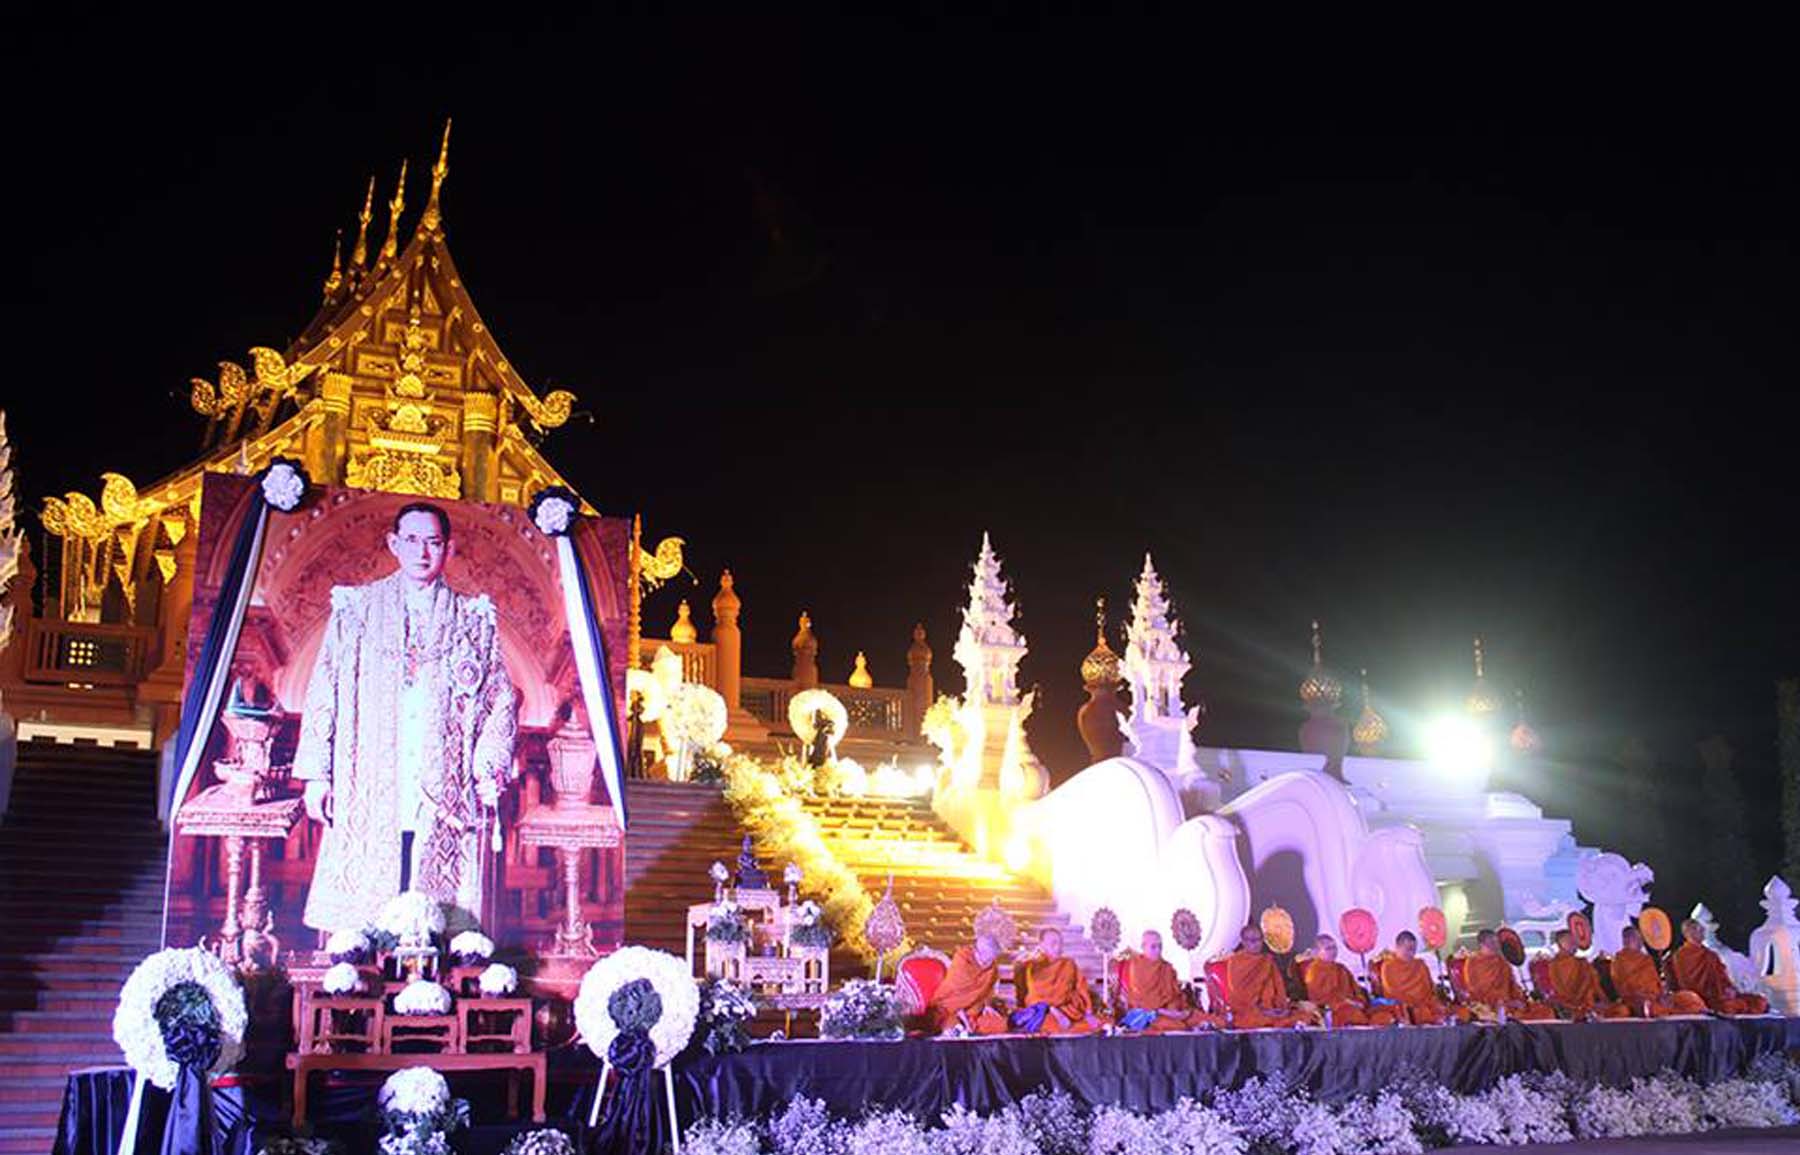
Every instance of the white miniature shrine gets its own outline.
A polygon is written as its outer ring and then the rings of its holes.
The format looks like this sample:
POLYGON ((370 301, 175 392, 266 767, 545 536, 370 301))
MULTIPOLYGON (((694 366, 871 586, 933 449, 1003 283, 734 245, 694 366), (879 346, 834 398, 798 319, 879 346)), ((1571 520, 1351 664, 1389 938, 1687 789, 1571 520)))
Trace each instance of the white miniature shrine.
POLYGON ((797 889, 803 875, 793 863, 784 870, 782 890, 774 887, 756 864, 749 837, 745 836, 735 881, 723 863, 714 863, 711 872, 716 892, 713 902, 690 905, 687 918, 687 956, 690 967, 696 964, 696 932, 700 937, 702 974, 744 985, 779 1006, 791 1009, 810 997, 822 1000, 829 987, 830 933, 818 903, 798 900, 797 889))

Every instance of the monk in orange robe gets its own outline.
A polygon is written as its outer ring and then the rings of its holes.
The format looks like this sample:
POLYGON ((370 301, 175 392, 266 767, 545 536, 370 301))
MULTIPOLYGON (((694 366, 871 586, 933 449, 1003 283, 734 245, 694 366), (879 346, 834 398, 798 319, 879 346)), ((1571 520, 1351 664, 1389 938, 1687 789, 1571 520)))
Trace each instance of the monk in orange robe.
POLYGON ((1012 1030, 1047 1035, 1091 1033, 1101 1025, 1092 1012, 1092 1003, 1086 980, 1075 963, 1062 955, 1063 939, 1060 930, 1047 926, 1040 934, 1038 955, 1021 965, 1019 1009, 1009 1018, 1012 1030))
POLYGON ((1622 932, 1622 948, 1612 957, 1610 971, 1614 988, 1620 1002, 1632 1016, 1647 1018, 1704 1014, 1708 1008, 1699 994, 1685 990, 1670 993, 1666 990, 1655 961, 1644 949, 1641 933, 1635 926, 1626 926, 1622 932))
POLYGON ((1548 977, 1551 988, 1550 999, 1561 1013, 1574 1020, 1629 1017, 1629 1008, 1606 1000, 1597 972, 1592 964, 1575 953, 1573 935, 1568 929, 1557 930, 1553 938, 1557 953, 1548 964, 1548 977))
POLYGON ((998 979, 999 943, 991 935, 980 935, 972 945, 957 949, 945 976, 930 999, 925 1010, 928 1029, 939 1035, 959 1029, 967 1034, 1002 1034, 1007 1028, 1005 1018, 990 1005, 998 979))
POLYGON ((1400 1020, 1397 1009, 1390 1006, 1372 1006, 1346 966, 1337 961, 1337 943, 1331 935, 1321 934, 1316 938, 1312 957, 1305 962, 1303 970, 1308 1002, 1312 1003, 1333 1027, 1393 1026, 1400 1020))
POLYGON ((1467 959, 1464 975, 1469 1001, 1497 1018, 1503 1008, 1507 1019, 1539 1022, 1557 1018, 1554 1008, 1546 1004, 1527 999, 1518 982, 1513 968, 1500 953, 1497 931, 1485 928, 1477 935, 1477 953, 1467 959))
POLYGON ((1152 1034, 1196 1029, 1220 1024, 1214 1016, 1194 1008, 1179 981, 1172 965, 1162 958, 1163 943, 1159 931, 1144 931, 1141 941, 1141 953, 1124 963, 1122 999, 1125 1009, 1119 1025, 1152 1034))
POLYGON ((1378 964, 1378 972, 1384 995, 1401 1004, 1409 1021, 1415 1025, 1435 1025, 1453 1021, 1466 1023, 1471 1016, 1466 1008, 1440 1000, 1430 972, 1423 960, 1417 958, 1417 938, 1411 931, 1403 931, 1396 937, 1395 951, 1378 964))
POLYGON ((1750 1015, 1767 1013, 1767 999, 1757 994, 1740 994, 1731 983, 1723 962, 1717 953, 1704 945, 1705 928, 1697 921, 1689 918, 1682 925, 1684 942, 1672 956, 1670 967, 1674 986, 1679 991, 1691 992, 1699 996, 1710 1011, 1725 1015, 1750 1015))
POLYGON ((1262 932, 1257 926, 1247 926, 1240 937, 1240 949, 1226 957, 1226 969, 1228 992, 1227 1022, 1234 1030, 1270 1027, 1290 1027, 1304 1021, 1315 1021, 1313 1016, 1290 1006, 1282 974, 1272 957, 1266 953, 1262 932))

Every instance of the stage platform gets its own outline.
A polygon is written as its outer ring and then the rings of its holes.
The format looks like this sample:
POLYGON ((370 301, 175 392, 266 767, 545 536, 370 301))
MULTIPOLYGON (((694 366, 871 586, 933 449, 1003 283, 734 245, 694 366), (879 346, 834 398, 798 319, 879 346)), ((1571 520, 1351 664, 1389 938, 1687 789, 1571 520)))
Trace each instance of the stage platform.
MULTIPOLYGON (((902 1108, 922 1119, 934 1119, 955 1103, 988 1113, 1035 1092, 1064 1091, 1088 1107, 1108 1102, 1144 1112, 1167 1110, 1180 1099, 1280 1073, 1330 1102, 1378 1091, 1406 1070, 1421 1070, 1459 1093, 1479 1092, 1512 1073, 1563 1071, 1572 1077, 1618 1084, 1667 1069, 1706 1082, 1738 1075, 1759 1055, 1800 1049, 1800 1019, 1768 1017, 1416 1028, 1218 1032, 1142 1037, 914 1039, 897 1042, 763 1042, 730 1056, 686 1055, 676 1063, 678 1108, 684 1125, 705 1116, 763 1117, 780 1112, 796 1096, 823 1099, 832 1113, 852 1119, 873 1106, 902 1108)), ((128 1068, 103 1068, 79 1073, 70 1079, 57 1151, 110 1153, 133 1078, 128 1068)), ((247 1154, 270 1136, 287 1132, 278 1077, 218 1092, 221 1150, 247 1154)), ((360 1145, 374 1141, 372 1111, 379 1075, 367 1072, 355 1082, 329 1087, 318 1097, 317 1130, 360 1145)), ((599 1062, 584 1049, 551 1053, 548 1112, 553 1123, 575 1132, 586 1115, 599 1062)), ((529 1122, 501 1123, 498 1092, 483 1095, 453 1076, 455 1093, 473 1098, 477 1131, 458 1140, 459 1151, 497 1151, 529 1122)), ((154 1091, 147 1097, 146 1135, 158 1133, 169 1112, 168 1095, 154 1091)))

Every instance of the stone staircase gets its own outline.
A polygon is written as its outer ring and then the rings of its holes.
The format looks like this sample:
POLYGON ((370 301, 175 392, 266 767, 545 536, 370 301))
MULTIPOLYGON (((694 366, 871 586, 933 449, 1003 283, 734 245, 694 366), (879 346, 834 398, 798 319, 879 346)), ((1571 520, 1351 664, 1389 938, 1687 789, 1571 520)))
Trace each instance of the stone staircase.
MULTIPOLYGON (((819 799, 807 803, 826 840, 875 897, 882 895, 890 876, 912 940, 949 953, 971 938, 974 916, 997 900, 1024 933, 1049 924, 1065 929, 1065 950, 1091 979, 1099 979, 1101 956, 1040 887, 974 855, 923 800, 819 799)), ((633 780, 626 785, 632 825, 626 840, 626 939, 680 954, 685 950, 685 911, 690 904, 708 901, 713 891, 706 872, 713 861, 735 862, 742 836, 729 805, 714 786, 633 780)), ((849 952, 833 952, 833 976, 865 974, 865 964, 849 952)), ((778 879, 783 864, 764 857, 760 865, 778 879)))
POLYGON ((159 945, 165 839, 154 815, 156 756, 149 752, 30 741, 21 745, 10 811, 0 825, 0 1154, 49 1151, 53 1141, 64 1083, 71 1068, 123 1062, 110 1034, 117 991, 132 968, 159 945))

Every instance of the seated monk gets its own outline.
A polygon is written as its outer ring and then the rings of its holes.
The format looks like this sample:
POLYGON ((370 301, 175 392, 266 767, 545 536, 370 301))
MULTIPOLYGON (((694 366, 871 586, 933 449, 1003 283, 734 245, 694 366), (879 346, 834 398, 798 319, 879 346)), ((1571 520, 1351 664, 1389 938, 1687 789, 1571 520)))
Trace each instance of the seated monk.
POLYGON ((1316 938, 1312 957, 1304 963, 1303 971, 1308 1001, 1317 1007, 1327 1023, 1334 1027, 1367 1026, 1392 1026, 1399 1022, 1399 1009, 1392 1006, 1373 1006, 1346 966, 1337 961, 1337 943, 1331 935, 1321 934, 1316 938))
POLYGON ((1234 1029, 1249 1029, 1270 1027, 1290 1027, 1302 1022, 1316 1021, 1313 1016, 1290 1006, 1283 977, 1273 958, 1266 951, 1260 927, 1248 926, 1242 932, 1239 950, 1226 956, 1226 969, 1228 993, 1227 1024, 1234 1029))
POLYGON ((1731 983, 1724 964, 1718 954, 1704 945, 1705 929, 1697 920, 1689 919, 1682 924, 1683 943, 1672 956, 1670 966, 1672 981, 1677 991, 1691 992, 1699 996, 1710 1011, 1725 1015, 1762 1014, 1768 1012, 1768 1002, 1762 995, 1740 994, 1731 983))
POLYGON ((1563 1016, 1576 1020, 1629 1017, 1629 1010, 1623 1005, 1607 1001, 1596 970, 1592 964, 1575 953, 1573 933, 1565 928, 1555 932, 1553 939, 1557 953, 1548 964, 1548 976, 1551 989, 1548 993, 1552 1003, 1563 1016))
POLYGON ((1003 1034, 1007 1029, 1005 1018, 990 1005, 998 979, 999 943, 992 935, 979 935, 973 945, 957 949, 944 978, 933 994, 925 1010, 927 1029, 937 1035, 959 1030, 969 1034, 1003 1034))
POLYGON ((1013 1031, 1046 1035, 1090 1033, 1101 1025, 1092 1012, 1092 1003, 1086 981, 1075 963, 1062 955, 1063 941, 1060 930, 1047 926, 1040 934, 1038 955, 1019 966, 1015 985, 1020 991, 1019 1008, 1009 1019, 1013 1031))
POLYGON ((1123 967, 1122 999, 1125 1010, 1118 1023, 1125 1030, 1157 1033, 1190 1030, 1219 1024, 1214 1016, 1193 1008, 1171 964, 1162 958, 1162 939, 1159 932, 1150 930, 1143 933, 1140 954, 1127 960, 1123 967))
POLYGON ((1692 991, 1667 992, 1655 961, 1644 949, 1641 932, 1634 926, 1626 926, 1622 932, 1622 948, 1612 957, 1610 972, 1614 988, 1620 1002, 1632 1016, 1646 1018, 1703 1014, 1708 1010, 1704 1000, 1692 991))
POLYGON ((1527 1021, 1543 1021, 1557 1018, 1554 1008, 1544 1003, 1527 999, 1518 982, 1512 966, 1501 956, 1497 931, 1485 928, 1477 936, 1477 954, 1468 958, 1464 975, 1468 998, 1474 1010, 1486 1017, 1498 1018, 1503 1010, 1506 1018, 1527 1021))
POLYGON ((1410 931, 1402 931, 1395 939, 1395 951, 1378 964, 1378 973, 1383 993, 1403 1007, 1407 1020, 1415 1025, 1434 1025, 1450 1022, 1467 1022, 1471 1016, 1466 1008, 1440 999, 1430 972, 1423 960, 1417 958, 1417 937, 1410 931))

